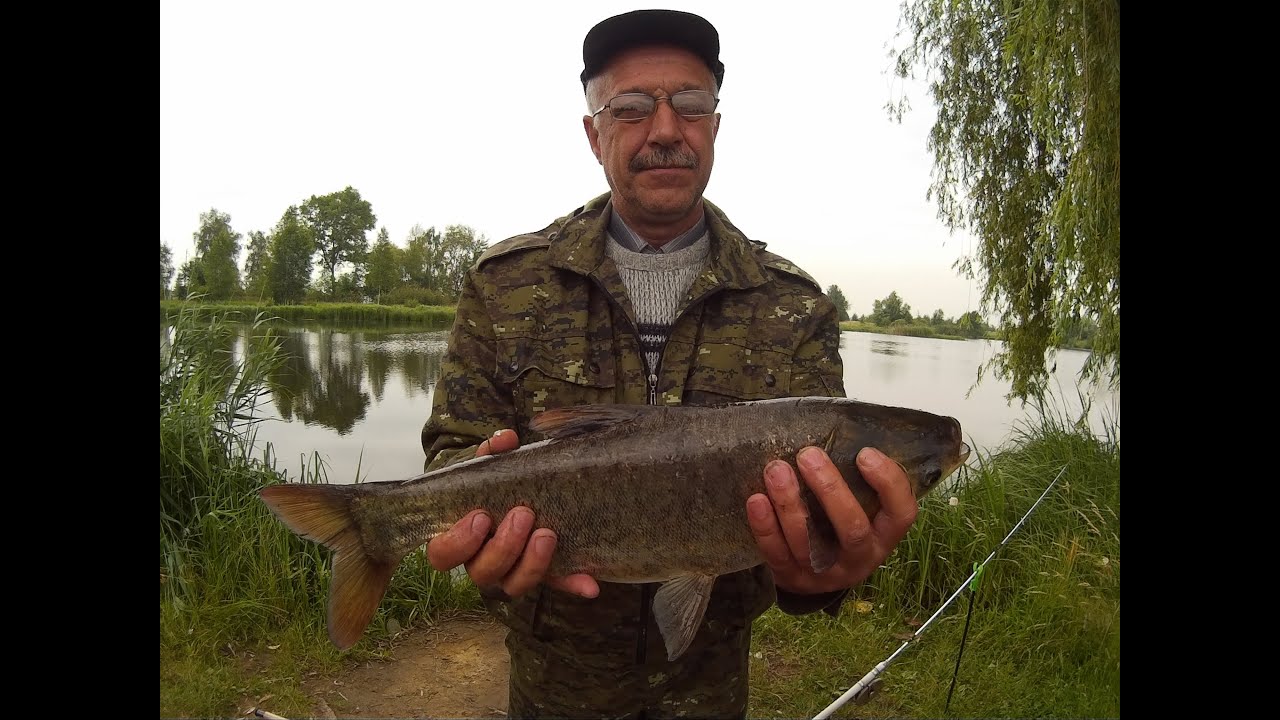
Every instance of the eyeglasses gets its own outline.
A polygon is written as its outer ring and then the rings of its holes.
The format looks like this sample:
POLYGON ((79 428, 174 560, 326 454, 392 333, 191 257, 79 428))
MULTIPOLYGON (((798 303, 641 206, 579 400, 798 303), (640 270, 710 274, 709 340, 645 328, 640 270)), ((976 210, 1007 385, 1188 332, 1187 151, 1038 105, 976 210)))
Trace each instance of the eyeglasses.
POLYGON ((656 109, 659 100, 667 100, 676 113, 686 119, 696 119, 713 114, 720 100, 710 92, 701 90, 687 90, 675 93, 667 97, 656 97, 641 93, 625 93, 614 97, 592 115, 593 118, 608 109, 614 119, 625 122, 638 122, 650 116, 656 109))

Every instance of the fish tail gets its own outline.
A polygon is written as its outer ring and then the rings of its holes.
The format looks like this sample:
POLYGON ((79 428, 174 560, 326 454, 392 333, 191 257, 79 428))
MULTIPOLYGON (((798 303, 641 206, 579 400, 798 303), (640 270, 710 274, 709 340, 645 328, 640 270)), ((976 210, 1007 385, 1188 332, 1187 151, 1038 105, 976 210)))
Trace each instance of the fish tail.
POLYGON ((350 509, 350 501, 360 486, 287 483, 265 487, 259 495, 276 516, 296 534, 330 548, 334 553, 328 613, 328 630, 331 641, 339 648, 345 650, 359 640, 371 620, 388 588, 398 563, 371 556, 365 549, 361 540, 358 523, 350 509))

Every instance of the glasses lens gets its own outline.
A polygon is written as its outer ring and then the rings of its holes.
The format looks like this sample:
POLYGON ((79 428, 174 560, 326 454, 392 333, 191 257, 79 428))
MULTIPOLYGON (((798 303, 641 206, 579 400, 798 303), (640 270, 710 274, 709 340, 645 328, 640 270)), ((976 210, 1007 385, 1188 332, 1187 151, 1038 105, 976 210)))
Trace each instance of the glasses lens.
POLYGON ((610 100, 609 105, 610 110, 614 117, 621 120, 638 120, 648 117, 654 110, 656 102, 652 97, 642 94, 635 93, 619 95, 610 100))
POLYGON ((697 90, 699 91, 682 91, 671 96, 670 100, 673 108, 678 114, 688 117, 709 115, 713 113, 717 104, 717 100, 710 92, 697 90))

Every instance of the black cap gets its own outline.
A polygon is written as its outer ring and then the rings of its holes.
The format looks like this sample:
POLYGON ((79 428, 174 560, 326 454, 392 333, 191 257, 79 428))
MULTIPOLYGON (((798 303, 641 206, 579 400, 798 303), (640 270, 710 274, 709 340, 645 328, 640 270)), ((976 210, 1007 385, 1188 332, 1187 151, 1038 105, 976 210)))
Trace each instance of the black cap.
POLYGON ((705 19, 692 13, 670 10, 637 10, 605 19, 594 26, 586 35, 583 46, 584 68, 580 76, 584 89, 589 80, 599 74, 615 54, 632 47, 653 44, 669 44, 685 48, 701 58, 714 75, 718 87, 723 84, 724 66, 719 59, 719 39, 717 30, 705 19))

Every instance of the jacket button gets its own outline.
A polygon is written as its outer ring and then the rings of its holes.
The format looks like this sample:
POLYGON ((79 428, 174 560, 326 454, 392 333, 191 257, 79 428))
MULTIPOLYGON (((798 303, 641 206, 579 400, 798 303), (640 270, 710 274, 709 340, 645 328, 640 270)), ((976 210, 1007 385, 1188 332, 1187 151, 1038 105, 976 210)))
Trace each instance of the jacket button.
POLYGON ((514 373, 518 371, 519 366, 517 361, 512 361, 510 365, 510 372, 514 373))
POLYGON ((597 374, 601 371, 597 362, 591 362, 589 365, 589 369, 592 374, 597 374))
POLYGON ((776 383, 776 377, 772 374, 766 374, 764 379, 766 386, 773 387, 776 383))

